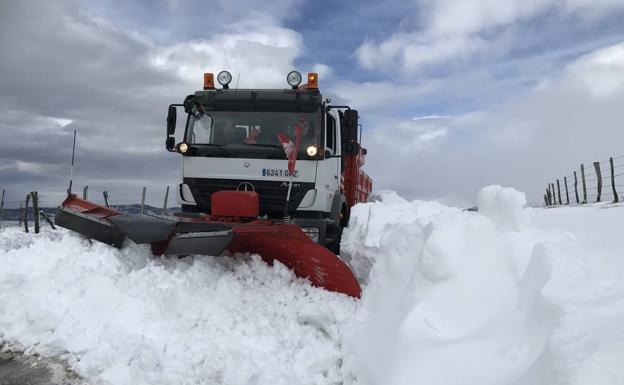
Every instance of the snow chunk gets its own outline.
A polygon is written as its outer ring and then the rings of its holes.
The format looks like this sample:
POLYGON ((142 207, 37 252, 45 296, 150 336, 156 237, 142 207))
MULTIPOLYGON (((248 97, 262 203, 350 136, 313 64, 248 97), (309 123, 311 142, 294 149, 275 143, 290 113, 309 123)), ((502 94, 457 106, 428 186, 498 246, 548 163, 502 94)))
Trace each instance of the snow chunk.
POLYGON ((504 230, 520 231, 527 223, 527 217, 523 210, 526 203, 526 194, 511 188, 504 188, 498 185, 492 185, 483 188, 479 191, 478 198, 478 211, 493 221, 496 226, 504 230))

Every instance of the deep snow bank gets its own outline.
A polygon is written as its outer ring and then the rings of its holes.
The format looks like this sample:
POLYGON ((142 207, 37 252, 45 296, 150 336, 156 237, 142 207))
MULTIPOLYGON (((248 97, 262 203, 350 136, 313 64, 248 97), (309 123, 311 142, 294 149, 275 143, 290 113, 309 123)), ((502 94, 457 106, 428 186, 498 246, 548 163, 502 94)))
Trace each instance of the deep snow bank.
POLYGON ((349 229, 344 234, 343 247, 361 278, 368 280, 361 302, 323 291, 295 278, 284 266, 268 267, 261 260, 200 257, 180 260, 152 260, 145 249, 135 246, 119 251, 64 231, 26 235, 16 228, 0 230, 0 343, 17 344, 31 352, 64 358, 79 373, 95 384, 294 384, 401 385, 405 384, 586 385, 620 385, 624 376, 624 279, 624 207, 604 209, 591 207, 522 210, 524 194, 492 185, 479 192, 480 212, 468 212, 431 202, 407 202, 392 191, 374 193, 373 202, 354 206, 349 229))
POLYGON ((480 212, 476 213, 453 209, 431 202, 404 202, 391 196, 388 204, 381 195, 374 202, 354 207, 349 229, 344 234, 343 247, 362 276, 371 265, 370 277, 358 311, 358 327, 347 339, 348 352, 346 358, 348 367, 357 374, 361 384, 507 384, 523 377, 542 353, 556 320, 554 309, 541 295, 541 289, 550 277, 550 255, 547 247, 541 245, 523 210, 524 194, 497 186, 491 186, 482 190, 479 196, 480 212))
POLYGON ((353 313, 354 301, 348 297, 313 288, 305 281, 295 279, 289 270, 282 266, 269 267, 257 258, 243 260, 204 257, 159 261, 150 260, 147 249, 135 246, 119 251, 102 244, 90 242, 66 231, 47 231, 37 236, 25 234, 19 229, 11 228, 0 231, 0 341, 16 342, 29 351, 64 358, 76 372, 97 384, 336 384, 342 381, 341 369, 340 326, 353 313))
POLYGON ((548 209, 529 209, 532 220, 556 250, 551 281, 544 289, 544 294, 561 308, 561 317, 547 348, 552 357, 550 363, 556 375, 556 381, 541 383, 575 385, 624 385, 624 264, 624 206, 595 205, 593 206, 567 207, 548 209))

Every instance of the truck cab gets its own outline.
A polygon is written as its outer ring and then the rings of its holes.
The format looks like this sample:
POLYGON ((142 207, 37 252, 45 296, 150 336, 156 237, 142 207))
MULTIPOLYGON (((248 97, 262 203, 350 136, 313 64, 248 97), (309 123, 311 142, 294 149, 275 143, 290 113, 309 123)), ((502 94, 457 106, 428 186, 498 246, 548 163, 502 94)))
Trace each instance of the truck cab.
POLYGON ((290 87, 283 89, 229 89, 231 75, 223 70, 217 77, 223 88, 215 88, 213 74, 204 74, 204 89, 186 97, 183 104, 173 104, 168 108, 166 148, 182 155, 182 180, 177 189, 177 200, 185 214, 211 213, 211 194, 223 190, 255 191, 259 198, 259 214, 261 218, 278 221, 286 219, 297 223, 310 238, 338 253, 342 229, 348 222, 350 207, 359 202, 365 201, 372 187, 371 179, 361 170, 366 150, 360 147, 358 112, 346 106, 333 106, 319 91, 317 74, 309 72, 307 84, 300 86, 301 76, 296 70, 286 76, 290 87), (300 142, 296 155, 295 169, 292 175, 288 169, 288 160, 280 137, 300 142), (175 134, 178 108, 183 108, 187 120, 181 142, 175 143, 175 134))

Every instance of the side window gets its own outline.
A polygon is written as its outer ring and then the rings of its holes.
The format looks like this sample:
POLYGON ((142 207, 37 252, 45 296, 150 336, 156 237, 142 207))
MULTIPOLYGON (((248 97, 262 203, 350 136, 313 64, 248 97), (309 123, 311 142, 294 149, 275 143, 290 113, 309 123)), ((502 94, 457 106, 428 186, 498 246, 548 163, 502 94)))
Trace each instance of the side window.
POLYGON ((326 146, 334 155, 336 152, 336 122, 333 116, 327 114, 326 135, 326 146))
POLYGON ((188 139, 190 143, 194 143, 203 144, 210 143, 212 132, 212 118, 209 114, 204 114, 198 119, 194 117, 191 118, 191 125, 190 136, 188 139))

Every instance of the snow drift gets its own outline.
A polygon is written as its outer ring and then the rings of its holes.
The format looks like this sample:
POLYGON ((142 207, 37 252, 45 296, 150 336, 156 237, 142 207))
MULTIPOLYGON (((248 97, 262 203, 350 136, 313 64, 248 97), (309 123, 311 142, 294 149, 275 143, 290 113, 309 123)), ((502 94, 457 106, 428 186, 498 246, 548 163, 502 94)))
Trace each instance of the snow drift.
POLYGON ((491 185, 479 192, 479 213, 451 209, 432 202, 401 202, 393 199, 387 204, 383 200, 358 206, 354 211, 350 227, 344 237, 344 246, 359 274, 363 274, 362 266, 372 266, 367 287, 362 298, 359 310, 361 321, 357 329, 348 339, 350 358, 347 362, 363 384, 410 384, 416 382, 431 384, 505 384, 518 379, 530 368, 543 351, 556 319, 552 306, 540 293, 550 276, 550 259, 548 249, 539 243, 539 238, 528 226, 528 219, 523 209, 525 194, 491 185))
POLYGON ((350 224, 343 237, 343 257, 351 263, 365 287, 361 301, 312 287, 281 265, 268 266, 258 258, 192 257, 181 259, 152 259, 148 250, 132 244, 120 251, 65 231, 47 231, 35 237, 14 228, 0 230, 0 342, 7 347, 64 359, 79 374, 96 384, 317 384, 380 385, 428 384, 557 385, 621 384, 624 338, 623 315, 624 238, 603 229, 624 225, 624 208, 523 209, 524 193, 492 185, 479 192, 479 212, 469 212, 432 202, 407 202, 392 191, 373 193, 370 203, 354 206, 350 224))

